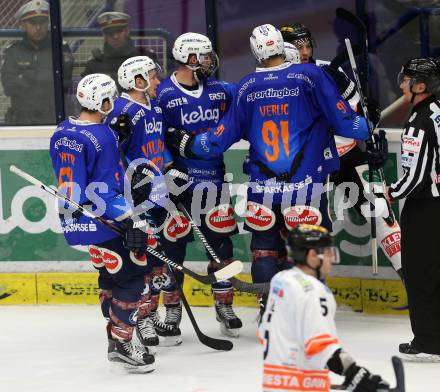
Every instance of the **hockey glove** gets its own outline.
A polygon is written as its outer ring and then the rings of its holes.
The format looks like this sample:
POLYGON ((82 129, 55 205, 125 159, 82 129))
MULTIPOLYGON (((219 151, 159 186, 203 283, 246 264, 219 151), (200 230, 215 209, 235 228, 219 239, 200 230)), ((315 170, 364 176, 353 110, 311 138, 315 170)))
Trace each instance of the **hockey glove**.
POLYGON ((148 234, 147 235, 148 223, 143 213, 141 215, 131 218, 126 219, 123 224, 125 231, 125 235, 123 244, 125 248, 131 251, 140 256, 146 254, 148 234))
POLYGON ((125 113, 126 114, 122 114, 117 117, 113 118, 109 125, 111 129, 112 129, 118 134, 119 138, 119 143, 121 143, 128 138, 132 134, 133 130, 133 126, 130 117, 125 113))
POLYGON ((381 376, 371 374, 366 368, 357 366, 354 362, 347 370, 344 375, 345 375, 345 380, 343 385, 347 391, 354 392, 388 392, 390 387, 388 383, 381 378, 381 376))
POLYGON ((168 128, 165 134, 165 138, 166 144, 172 154, 175 155, 181 156, 185 158, 196 158, 195 154, 192 153, 191 149, 194 142, 194 135, 188 133, 183 130, 179 130, 174 128, 168 128))
POLYGON ((388 157, 388 143, 385 134, 385 130, 380 130, 378 134, 373 134, 374 140, 374 144, 370 142, 367 142, 367 148, 365 153, 368 164, 373 170, 376 170, 382 168, 386 162, 388 157))
POLYGON ((176 168, 171 168, 166 172, 165 176, 170 199, 173 203, 177 204, 178 200, 178 196, 183 192, 189 187, 189 178, 188 174, 176 168))
POLYGON ((132 175, 131 182, 131 192, 134 205, 137 206, 147 200, 150 194, 152 187, 152 183, 154 179, 154 173, 148 164, 144 163, 136 166, 132 175))
POLYGON ((381 116, 381 109, 378 103, 371 98, 367 98, 366 97, 365 102, 368 112, 368 116, 370 121, 373 128, 374 130, 378 124, 380 120, 381 116))
POLYGON ((343 98, 348 101, 356 94, 356 88, 354 82, 348 78, 346 74, 339 70, 334 68, 329 65, 325 65, 321 67, 332 77, 332 78, 336 84, 339 92, 342 97, 343 98))

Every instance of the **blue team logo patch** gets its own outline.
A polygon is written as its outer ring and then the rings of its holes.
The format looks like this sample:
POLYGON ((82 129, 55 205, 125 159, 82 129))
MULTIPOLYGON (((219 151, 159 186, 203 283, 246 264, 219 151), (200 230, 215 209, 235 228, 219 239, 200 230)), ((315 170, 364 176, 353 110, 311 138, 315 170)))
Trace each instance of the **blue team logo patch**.
POLYGON ((130 324, 135 325, 137 321, 138 317, 138 310, 136 309, 135 311, 131 312, 129 316, 129 320, 130 324))

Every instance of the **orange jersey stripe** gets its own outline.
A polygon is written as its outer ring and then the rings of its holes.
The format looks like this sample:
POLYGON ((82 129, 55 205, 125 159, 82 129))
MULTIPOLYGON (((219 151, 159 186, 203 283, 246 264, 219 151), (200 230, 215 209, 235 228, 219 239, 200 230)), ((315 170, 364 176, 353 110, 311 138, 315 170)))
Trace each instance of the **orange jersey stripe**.
POLYGON ((332 344, 336 344, 338 343, 338 339, 328 334, 322 334, 324 335, 319 335, 310 339, 306 342, 305 347, 305 354, 308 356, 313 356, 319 353, 325 349, 328 346, 332 344))

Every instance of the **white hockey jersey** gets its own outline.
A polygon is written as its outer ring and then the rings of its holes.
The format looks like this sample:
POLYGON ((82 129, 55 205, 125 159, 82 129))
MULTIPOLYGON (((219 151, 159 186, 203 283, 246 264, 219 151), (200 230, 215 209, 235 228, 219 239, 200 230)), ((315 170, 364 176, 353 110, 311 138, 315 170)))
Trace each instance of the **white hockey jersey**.
POLYGON ((257 333, 258 338, 264 349, 263 391, 294 391, 325 392, 330 391, 331 383, 326 364, 336 350, 340 348, 338 341, 334 319, 336 308, 336 303, 331 290, 315 278, 306 274, 298 268, 294 268, 277 273, 272 280, 267 306, 257 333))

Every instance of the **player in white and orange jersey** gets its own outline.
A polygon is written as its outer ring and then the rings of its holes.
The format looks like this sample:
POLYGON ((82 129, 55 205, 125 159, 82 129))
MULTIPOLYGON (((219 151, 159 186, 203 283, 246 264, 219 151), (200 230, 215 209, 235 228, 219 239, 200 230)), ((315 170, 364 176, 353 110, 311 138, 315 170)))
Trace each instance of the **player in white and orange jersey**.
POLYGON ((296 264, 293 268, 279 272, 273 277, 267 304, 257 335, 264 348, 263 391, 268 392, 296 391, 327 392, 331 387, 329 371, 345 376, 344 386, 348 391, 361 392, 381 392, 389 391, 389 385, 378 375, 372 375, 366 368, 358 366, 352 357, 343 350, 339 343, 334 318, 336 310, 336 303, 331 291, 320 279, 324 279, 330 272, 333 264, 338 261, 337 252, 327 229, 319 226, 301 224, 289 233, 288 241, 291 255, 296 264))

